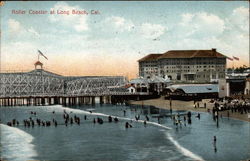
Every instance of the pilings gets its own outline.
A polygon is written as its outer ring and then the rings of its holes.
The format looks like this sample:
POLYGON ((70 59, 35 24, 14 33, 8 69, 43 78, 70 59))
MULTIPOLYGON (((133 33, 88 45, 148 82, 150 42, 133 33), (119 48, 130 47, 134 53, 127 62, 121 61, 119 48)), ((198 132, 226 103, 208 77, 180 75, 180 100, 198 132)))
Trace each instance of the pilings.
POLYGON ((0 98, 0 106, 38 106, 55 105, 60 104, 58 105, 71 106, 87 104, 91 104, 93 105, 97 103, 102 104, 110 104, 112 101, 111 96, 30 96, 26 97, 8 97, 0 98))
POLYGON ((92 105, 99 104, 115 104, 113 105, 120 104, 128 104, 129 100, 145 99, 148 96, 134 95, 104 95, 102 96, 37 96, 17 97, 1 97, 0 100, 0 106, 42 106, 53 105, 74 106, 78 106, 86 104, 92 105))

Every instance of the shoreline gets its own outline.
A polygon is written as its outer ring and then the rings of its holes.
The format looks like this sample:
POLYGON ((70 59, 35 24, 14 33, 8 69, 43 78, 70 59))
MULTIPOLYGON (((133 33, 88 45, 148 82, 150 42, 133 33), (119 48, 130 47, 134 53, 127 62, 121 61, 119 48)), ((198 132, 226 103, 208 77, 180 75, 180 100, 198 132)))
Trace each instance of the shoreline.
MULTIPOLYGON (((194 101, 186 101, 176 100, 172 100, 172 109, 175 110, 182 110, 199 112, 203 112, 208 113, 207 109, 208 110, 209 108, 211 112, 212 111, 213 105, 212 103, 209 103, 210 99, 204 99, 201 101, 199 101, 200 107, 198 108, 194 108, 194 101), (204 103, 206 103, 206 108, 204 108, 204 103)), ((130 101, 130 104, 139 105, 149 105, 157 107, 163 109, 170 109, 170 102, 169 100, 165 100, 164 97, 159 97, 161 98, 145 100, 135 101, 130 101)), ((229 118, 231 118, 243 121, 250 122, 250 118, 248 118, 249 112, 248 114, 232 113, 230 109, 229 112, 229 118)), ((224 117, 228 117, 227 115, 227 111, 220 111, 219 113, 219 117, 221 115, 224 117)))

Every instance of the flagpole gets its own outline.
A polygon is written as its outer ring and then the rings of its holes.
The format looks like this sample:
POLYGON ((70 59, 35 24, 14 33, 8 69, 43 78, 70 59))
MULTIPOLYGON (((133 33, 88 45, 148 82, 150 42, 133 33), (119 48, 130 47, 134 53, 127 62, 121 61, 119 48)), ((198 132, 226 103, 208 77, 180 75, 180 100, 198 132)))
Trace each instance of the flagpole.
POLYGON ((234 76, 234 59, 232 55, 233 61, 233 73, 232 73, 234 76))

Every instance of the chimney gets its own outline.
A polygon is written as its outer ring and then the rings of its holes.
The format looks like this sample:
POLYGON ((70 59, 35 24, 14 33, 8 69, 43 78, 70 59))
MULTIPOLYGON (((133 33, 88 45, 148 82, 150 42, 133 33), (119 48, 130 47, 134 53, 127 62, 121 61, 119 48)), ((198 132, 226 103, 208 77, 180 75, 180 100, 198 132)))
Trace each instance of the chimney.
POLYGON ((212 49, 211 52, 212 50, 212 55, 216 55, 216 48, 212 48, 212 49))

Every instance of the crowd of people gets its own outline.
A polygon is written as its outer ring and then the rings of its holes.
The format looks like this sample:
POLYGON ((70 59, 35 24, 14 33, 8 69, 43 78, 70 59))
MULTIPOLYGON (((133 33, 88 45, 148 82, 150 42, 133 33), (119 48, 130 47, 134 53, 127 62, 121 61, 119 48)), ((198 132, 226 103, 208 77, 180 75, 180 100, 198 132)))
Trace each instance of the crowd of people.
MULTIPOLYGON (((35 125, 40 126, 46 126, 46 127, 54 125, 56 128, 59 124, 57 120, 54 117, 51 121, 49 120, 43 120, 39 118, 36 112, 32 111, 30 112, 30 116, 28 119, 24 119, 23 122, 23 124, 20 124, 21 125, 28 128, 30 127, 34 127, 35 125)), ((81 121, 80 117, 79 117, 76 115, 72 116, 71 111, 70 113, 65 110, 64 110, 62 115, 63 119, 63 121, 60 125, 64 125, 66 126, 75 124, 80 125, 81 121)), ((111 123, 112 122, 118 123, 119 121, 120 120, 116 117, 108 116, 107 118, 107 122, 111 123)), ((12 121, 7 122, 7 125, 10 126, 19 126, 19 122, 18 120, 14 119, 10 120, 12 121)), ((99 117, 93 118, 93 124, 99 123, 97 124, 103 124, 104 122, 103 118, 99 117)), ((126 122, 125 124, 125 128, 132 128, 132 126, 130 123, 126 122)), ((87 115, 84 115, 84 120, 88 120, 87 115)), ((149 119, 147 115, 144 124, 146 124, 146 120, 150 120, 149 119)), ((138 121, 140 117, 140 115, 137 115, 138 118, 136 120, 138 121)), ((55 111, 54 112, 53 110, 52 115, 55 115, 55 111)), ((92 113, 92 111, 88 111, 90 112, 91 115, 92 113)))
POLYGON ((211 102, 214 102, 214 106, 213 109, 220 111, 225 111, 227 110, 233 112, 231 113, 236 113, 245 114, 250 113, 250 100, 246 99, 231 99, 227 98, 229 99, 223 99, 211 100, 211 102))

